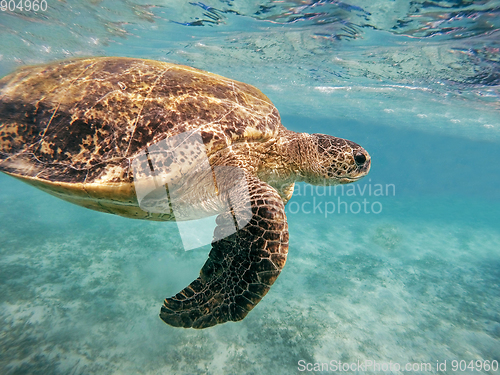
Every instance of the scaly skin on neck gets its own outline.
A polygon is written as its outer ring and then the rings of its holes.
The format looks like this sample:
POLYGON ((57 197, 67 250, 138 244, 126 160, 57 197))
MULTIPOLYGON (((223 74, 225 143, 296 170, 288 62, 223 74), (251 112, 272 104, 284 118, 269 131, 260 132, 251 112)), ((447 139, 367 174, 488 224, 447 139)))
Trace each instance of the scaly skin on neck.
POLYGON ((219 151, 210 157, 211 165, 230 165, 239 167, 255 175, 276 189, 285 203, 291 198, 295 182, 304 182, 316 185, 333 185, 353 182, 367 174, 370 168, 370 156, 362 147, 350 141, 322 134, 297 133, 283 129, 277 138, 263 142, 243 142, 234 144, 227 148, 219 151), (365 161, 361 164, 354 159, 356 155, 363 155, 365 161))

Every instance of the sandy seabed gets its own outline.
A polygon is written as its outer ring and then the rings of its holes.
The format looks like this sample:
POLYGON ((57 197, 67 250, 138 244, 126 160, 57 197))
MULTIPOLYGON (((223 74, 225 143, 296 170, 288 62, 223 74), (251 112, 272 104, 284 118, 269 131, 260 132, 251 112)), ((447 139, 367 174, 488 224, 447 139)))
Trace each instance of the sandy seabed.
MULTIPOLYGON (((93 212, 70 205, 2 176, 2 183, 11 185, 0 193, 3 204, 0 214, 0 371, 4 374, 48 373, 57 374, 282 374, 299 373, 299 362, 309 364, 330 362, 355 363, 369 361, 380 363, 430 363, 434 373, 437 362, 448 361, 447 373, 452 374, 451 360, 500 360, 500 233, 486 227, 481 229, 461 223, 418 220, 405 221, 387 214, 374 217, 339 216, 326 219, 320 215, 289 215, 290 251, 286 268, 266 297, 242 322, 225 324, 201 331, 175 328, 165 325, 158 316, 163 299, 179 291, 196 277, 207 256, 209 247, 184 252, 175 224, 135 221, 93 212)), ((366 373, 380 373, 368 367, 366 373)), ((482 370, 473 373, 496 373, 482 370)))

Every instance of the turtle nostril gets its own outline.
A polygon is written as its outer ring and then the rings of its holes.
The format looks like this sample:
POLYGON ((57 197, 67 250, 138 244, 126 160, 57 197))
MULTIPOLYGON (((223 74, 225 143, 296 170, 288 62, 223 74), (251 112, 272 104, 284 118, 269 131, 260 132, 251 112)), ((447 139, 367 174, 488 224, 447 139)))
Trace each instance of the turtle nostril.
POLYGON ((354 156, 354 157, 356 164, 360 165, 364 164, 366 160, 366 156, 364 154, 360 153, 359 153, 354 156))

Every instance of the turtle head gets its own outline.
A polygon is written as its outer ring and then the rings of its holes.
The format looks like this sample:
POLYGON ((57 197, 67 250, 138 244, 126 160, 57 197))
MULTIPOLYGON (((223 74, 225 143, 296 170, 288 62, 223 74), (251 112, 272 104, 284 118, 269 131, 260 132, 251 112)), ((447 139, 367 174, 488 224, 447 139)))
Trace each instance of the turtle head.
POLYGON ((317 162, 312 164, 310 168, 305 174, 305 181, 315 185, 329 185, 344 184, 356 181, 364 176, 369 172, 371 164, 371 158, 367 151, 356 143, 344 139, 322 134, 312 134, 310 140, 311 141, 310 150, 317 162))

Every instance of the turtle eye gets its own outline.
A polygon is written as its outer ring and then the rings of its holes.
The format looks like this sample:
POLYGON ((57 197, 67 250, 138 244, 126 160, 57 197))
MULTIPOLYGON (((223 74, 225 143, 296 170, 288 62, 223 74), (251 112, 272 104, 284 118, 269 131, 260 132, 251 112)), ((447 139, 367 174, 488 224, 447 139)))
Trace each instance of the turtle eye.
POLYGON ((366 156, 364 154, 360 153, 359 153, 355 155, 354 158, 357 165, 362 165, 364 164, 366 160, 366 156))

